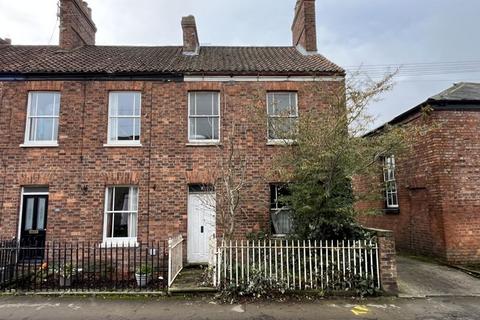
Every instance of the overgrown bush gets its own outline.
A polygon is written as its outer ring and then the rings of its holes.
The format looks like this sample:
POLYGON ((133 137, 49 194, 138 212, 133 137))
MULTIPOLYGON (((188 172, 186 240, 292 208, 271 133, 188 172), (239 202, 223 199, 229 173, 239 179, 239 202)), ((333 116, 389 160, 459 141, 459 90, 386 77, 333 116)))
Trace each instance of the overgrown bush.
POLYGON ((233 302, 239 299, 245 298, 246 299, 272 299, 277 298, 283 295, 287 292, 287 285, 283 282, 264 275, 266 274, 261 270, 255 270, 251 270, 250 282, 241 282, 238 286, 233 283, 226 283, 222 285, 220 293, 218 297, 223 301, 228 302, 233 302))

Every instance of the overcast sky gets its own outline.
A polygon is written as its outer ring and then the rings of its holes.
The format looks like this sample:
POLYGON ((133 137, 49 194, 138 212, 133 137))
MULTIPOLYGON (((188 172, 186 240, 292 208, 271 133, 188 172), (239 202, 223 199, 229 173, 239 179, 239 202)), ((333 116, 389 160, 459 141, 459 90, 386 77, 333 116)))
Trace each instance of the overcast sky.
MULTIPOLYGON (((408 71, 398 77, 394 90, 386 95, 383 100, 370 106, 370 111, 378 117, 376 125, 384 122, 459 81, 480 81, 480 0, 317 0, 318 51, 343 67, 364 65, 364 71, 372 71, 371 65, 401 65, 408 71), (423 64, 410 66, 413 62, 423 64), (423 63, 443 63, 431 65, 423 63)), ((195 14, 201 43, 211 45, 291 45, 291 25, 295 0, 89 0, 97 28, 97 44, 108 45, 179 45, 182 41, 180 21, 183 15, 195 14)), ((12 38, 13 44, 58 44, 57 0, 0 0, 0 37, 12 38)))

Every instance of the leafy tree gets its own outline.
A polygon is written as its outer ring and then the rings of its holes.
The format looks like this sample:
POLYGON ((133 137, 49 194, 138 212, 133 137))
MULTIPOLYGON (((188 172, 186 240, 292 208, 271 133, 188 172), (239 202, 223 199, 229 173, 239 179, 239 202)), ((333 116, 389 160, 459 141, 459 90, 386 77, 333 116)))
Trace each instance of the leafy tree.
MULTIPOLYGON (((353 191, 352 184, 355 177, 379 175, 379 159, 386 155, 397 154, 406 150, 412 138, 425 129, 421 127, 413 128, 384 126, 380 135, 366 135, 374 119, 367 113, 367 106, 373 101, 378 100, 381 95, 392 88, 393 73, 377 82, 366 80, 358 74, 349 78, 341 88, 334 94, 325 110, 312 109, 300 114, 294 130, 289 126, 288 131, 277 134, 284 137, 286 146, 276 159, 275 174, 283 180, 289 182, 290 194, 283 199, 292 207, 293 230, 292 235, 301 239, 311 239, 324 240, 361 238, 365 233, 356 221, 357 211, 354 204, 357 200, 382 195, 380 184, 371 186, 368 191, 362 194, 353 191)), ((282 131, 288 126, 280 125, 272 130, 282 131)))

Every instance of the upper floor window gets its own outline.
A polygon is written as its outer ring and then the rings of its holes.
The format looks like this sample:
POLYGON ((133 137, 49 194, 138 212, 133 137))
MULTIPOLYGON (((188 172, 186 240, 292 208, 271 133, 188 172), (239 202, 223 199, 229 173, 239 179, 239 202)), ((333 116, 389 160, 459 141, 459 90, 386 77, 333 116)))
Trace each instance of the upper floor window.
POLYGON ((27 116, 25 138, 25 145, 57 145, 59 120, 60 98, 60 93, 56 92, 30 92, 28 100, 27 116))
POLYGON ((286 141, 292 141, 294 138, 296 125, 297 125, 298 116, 297 93, 295 92, 270 92, 267 94, 268 118, 268 140, 271 141, 281 140, 286 141))
POLYGON ((220 96, 218 92, 189 92, 189 125, 188 134, 190 142, 219 142, 220 114, 219 106, 220 104, 220 96))
POLYGON ((137 235, 138 198, 138 188, 131 186, 116 186, 114 187, 108 187, 106 191, 106 195, 104 235, 104 241, 106 244, 113 243, 124 244, 132 244, 136 243, 137 235))
POLYGON ((386 197, 386 204, 387 208, 397 208, 399 207, 397 191, 397 187, 395 173, 395 158, 393 154, 384 158, 384 166, 383 170, 384 174, 384 178, 386 197))
POLYGON ((110 92, 109 99, 108 139, 108 145, 140 145, 141 123, 141 92, 110 92))
POLYGON ((280 235, 285 235, 290 233, 292 226, 291 209, 287 205, 282 197, 290 195, 290 190, 289 192, 288 186, 281 184, 271 184, 270 187, 270 196, 271 200, 270 208, 273 234, 280 235))

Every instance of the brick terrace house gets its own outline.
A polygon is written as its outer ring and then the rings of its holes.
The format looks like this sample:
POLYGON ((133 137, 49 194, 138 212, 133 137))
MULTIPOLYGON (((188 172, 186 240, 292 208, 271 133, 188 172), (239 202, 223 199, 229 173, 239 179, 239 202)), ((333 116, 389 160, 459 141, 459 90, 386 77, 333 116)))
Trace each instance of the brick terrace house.
POLYGON ((200 46, 194 16, 182 18, 183 46, 153 46, 149 47, 95 46, 96 27, 92 19, 91 9, 82 0, 60 0, 60 42, 58 46, 28 46, 12 45, 10 40, 0 40, 0 133, 4 138, 0 143, 0 236, 34 240, 97 241, 106 244, 143 242, 164 239, 181 233, 188 241, 188 261, 193 262, 206 262, 207 238, 217 231, 204 223, 216 213, 199 205, 206 191, 198 186, 204 184, 215 166, 232 123, 238 124, 245 133, 237 143, 251 154, 253 160, 247 169, 248 186, 242 206, 248 214, 237 224, 239 237, 257 230, 270 230, 270 201, 278 193, 278 181, 265 181, 264 177, 271 165, 272 158, 279 149, 281 138, 249 122, 249 107, 261 96, 260 103, 270 119, 281 117, 296 118, 308 109, 321 110, 327 107, 327 98, 344 86, 344 71, 317 52, 315 8, 315 0, 297 0, 292 28, 293 45, 288 47, 226 47, 200 46))
MULTIPOLYGON (((360 219, 365 226, 394 230, 397 246, 401 249, 421 254, 433 255, 453 263, 480 263, 480 187, 478 183, 480 176, 480 141, 478 137, 480 126, 480 83, 459 83, 393 119, 388 123, 405 125, 418 124, 423 115, 422 108, 429 106, 432 111, 426 119, 429 128, 425 135, 418 137, 411 153, 396 157, 392 155, 384 158, 384 173, 382 179, 386 186, 385 201, 376 203, 361 203, 361 207, 375 207, 384 211, 382 215, 364 216, 360 219)), ((381 128, 373 133, 381 132, 381 128)))

